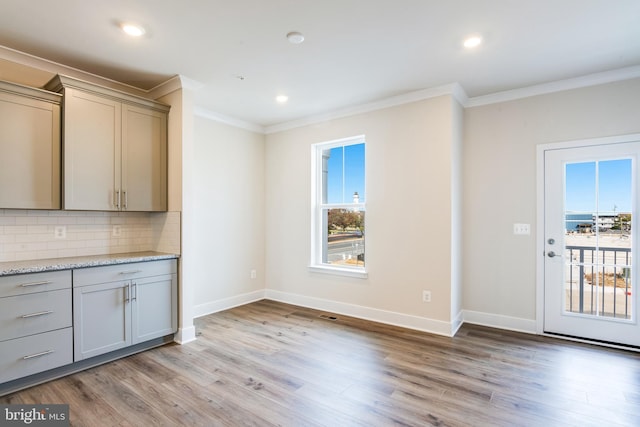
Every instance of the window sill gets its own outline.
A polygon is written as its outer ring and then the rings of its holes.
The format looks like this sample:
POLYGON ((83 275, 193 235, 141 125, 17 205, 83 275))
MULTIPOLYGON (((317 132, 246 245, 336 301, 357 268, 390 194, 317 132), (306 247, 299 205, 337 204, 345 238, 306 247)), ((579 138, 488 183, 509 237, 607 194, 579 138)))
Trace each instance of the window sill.
POLYGON ((333 266, 323 265, 309 265, 309 271, 316 273, 326 274, 340 276, 356 278, 364 279, 368 279, 368 274, 364 268, 342 268, 333 266))

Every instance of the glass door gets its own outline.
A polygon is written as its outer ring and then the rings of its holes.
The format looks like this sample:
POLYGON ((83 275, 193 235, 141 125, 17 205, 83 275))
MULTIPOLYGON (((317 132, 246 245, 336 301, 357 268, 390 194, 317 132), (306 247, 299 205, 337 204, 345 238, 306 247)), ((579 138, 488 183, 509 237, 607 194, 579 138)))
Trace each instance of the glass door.
POLYGON ((640 143, 624 143, 552 150, 545 151, 545 266, 544 331, 552 333, 635 346, 640 346, 640 331, 637 320, 636 264, 637 258, 634 246, 637 241, 637 228, 634 222, 637 203, 637 161, 640 150, 640 143))

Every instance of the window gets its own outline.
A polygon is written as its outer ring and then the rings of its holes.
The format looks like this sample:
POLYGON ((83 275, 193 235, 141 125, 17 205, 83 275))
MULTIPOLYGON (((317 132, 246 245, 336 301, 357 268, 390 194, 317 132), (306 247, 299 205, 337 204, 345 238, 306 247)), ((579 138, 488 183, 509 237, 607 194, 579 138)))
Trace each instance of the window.
POLYGON ((312 234, 312 252, 311 268, 317 271, 322 271, 358 277, 366 277, 365 266, 365 205, 366 201, 365 184, 365 140, 363 136, 349 138, 312 145, 312 181, 313 185, 312 234))

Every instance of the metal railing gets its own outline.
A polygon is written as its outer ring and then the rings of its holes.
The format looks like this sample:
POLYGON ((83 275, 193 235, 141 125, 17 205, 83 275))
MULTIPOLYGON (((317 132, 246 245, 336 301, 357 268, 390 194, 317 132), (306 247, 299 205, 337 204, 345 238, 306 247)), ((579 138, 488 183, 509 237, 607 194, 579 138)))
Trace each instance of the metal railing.
POLYGON ((568 277, 568 299, 565 309, 571 312, 626 319, 631 319, 631 295, 632 291, 631 274, 631 248, 609 247, 573 246, 566 246, 568 277))

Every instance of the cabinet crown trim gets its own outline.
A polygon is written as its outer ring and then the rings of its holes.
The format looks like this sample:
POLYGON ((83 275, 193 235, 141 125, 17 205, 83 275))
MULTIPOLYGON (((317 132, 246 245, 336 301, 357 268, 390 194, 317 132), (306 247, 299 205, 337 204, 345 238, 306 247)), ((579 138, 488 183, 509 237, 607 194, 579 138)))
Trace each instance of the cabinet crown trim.
POLYGON ((52 92, 47 90, 39 89, 14 83, 5 81, 0 81, 0 92, 15 94, 35 99, 54 103, 59 105, 61 103, 62 95, 58 93, 52 92))
POLYGON ((163 112, 169 112, 170 106, 151 99, 144 98, 114 89, 108 88, 78 79, 64 75, 58 74, 51 79, 44 87, 47 91, 62 92, 64 88, 73 88, 110 98, 117 101, 135 105, 141 105, 163 112))

